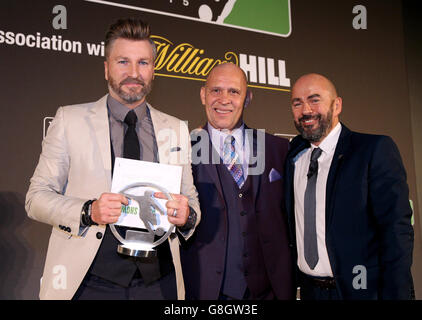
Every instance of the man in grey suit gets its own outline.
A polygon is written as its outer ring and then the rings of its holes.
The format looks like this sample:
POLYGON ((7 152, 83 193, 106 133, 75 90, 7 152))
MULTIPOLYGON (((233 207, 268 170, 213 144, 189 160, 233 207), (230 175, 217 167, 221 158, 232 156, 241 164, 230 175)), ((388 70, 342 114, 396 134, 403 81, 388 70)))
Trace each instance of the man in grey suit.
MULTIPOLYGON (((30 218, 52 225, 52 229, 40 292, 41 299, 184 299, 184 284, 180 263, 178 234, 189 239, 200 219, 200 213, 196 190, 193 183, 190 159, 190 144, 188 128, 182 121, 155 109, 146 101, 154 76, 155 45, 151 39, 149 25, 139 19, 124 19, 112 24, 106 36, 105 78, 108 82, 109 94, 96 102, 59 108, 44 141, 41 155, 26 197, 26 209, 30 218), (177 226, 177 232, 157 248, 158 257, 149 259, 134 258, 117 254, 118 243, 108 227, 119 219, 122 205, 128 205, 128 200, 122 194, 110 193, 115 156, 182 166, 181 194, 166 202, 169 222, 177 226)), ((166 198, 162 193, 156 197, 166 198)))

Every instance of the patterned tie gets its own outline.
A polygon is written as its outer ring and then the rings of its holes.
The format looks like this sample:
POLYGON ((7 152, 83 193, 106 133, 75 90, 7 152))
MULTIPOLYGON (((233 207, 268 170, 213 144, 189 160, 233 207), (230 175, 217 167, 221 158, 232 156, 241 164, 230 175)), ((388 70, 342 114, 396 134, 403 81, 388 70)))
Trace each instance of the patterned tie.
POLYGON ((223 161, 225 165, 228 169, 240 189, 243 185, 245 181, 244 182, 243 170, 242 166, 239 162, 239 157, 235 150, 235 138, 230 135, 225 138, 224 144, 223 157, 223 161))
POLYGON ((126 158, 138 160, 140 159, 140 146, 138 136, 136 132, 137 115, 134 110, 130 110, 125 117, 124 121, 128 126, 127 130, 124 137, 123 157, 126 158))
POLYGON ((307 176, 308 177, 307 186, 305 191, 304 204, 304 253, 305 259, 310 268, 313 270, 317 264, 319 259, 317 243, 316 224, 316 185, 318 170, 318 159, 323 151, 319 148, 315 148, 312 152, 311 159, 307 176))

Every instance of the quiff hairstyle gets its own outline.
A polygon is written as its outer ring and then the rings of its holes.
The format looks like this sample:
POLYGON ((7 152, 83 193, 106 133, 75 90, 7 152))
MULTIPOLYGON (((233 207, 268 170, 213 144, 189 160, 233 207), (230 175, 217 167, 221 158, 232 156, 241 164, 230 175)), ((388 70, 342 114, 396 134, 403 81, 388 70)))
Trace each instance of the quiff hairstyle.
POLYGON ((120 19, 118 20, 110 26, 106 34, 105 41, 105 56, 107 60, 112 46, 115 40, 120 39, 134 40, 135 41, 148 40, 151 45, 153 53, 153 59, 155 60, 157 54, 157 50, 154 41, 150 38, 151 30, 149 24, 137 18, 128 18, 124 19, 120 19))

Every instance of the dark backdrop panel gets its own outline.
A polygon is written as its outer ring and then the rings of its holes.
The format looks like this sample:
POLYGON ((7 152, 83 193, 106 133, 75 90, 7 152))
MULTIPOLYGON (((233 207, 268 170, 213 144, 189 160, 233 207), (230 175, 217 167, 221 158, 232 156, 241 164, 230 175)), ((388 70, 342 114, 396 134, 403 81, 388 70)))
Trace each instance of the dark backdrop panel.
MULTIPOLYGON (((407 170, 411 194, 417 212, 415 169, 411 125, 411 118, 404 51, 403 23, 401 2, 397 0, 337 1, 322 1, 290 0, 291 31, 288 37, 270 35, 147 12, 79 0, 56 1, 2 0, 0 6, 0 31, 45 36, 61 36, 63 40, 79 41, 82 46, 81 54, 0 43, 0 75, 1 108, 0 125, 1 147, 0 209, 1 213, 0 280, 3 284, 0 295, 4 299, 37 299, 50 227, 27 219, 24 207, 24 198, 41 150, 44 117, 53 117, 58 106, 97 100, 107 92, 102 57, 87 54, 86 43, 101 44, 108 25, 119 17, 140 16, 151 23, 154 35, 166 38, 175 46, 185 43, 204 51, 200 58, 223 59, 227 52, 233 52, 238 59, 242 55, 274 59, 278 76, 278 60, 285 62, 286 76, 292 82, 303 73, 316 72, 325 74, 335 82, 344 102, 341 118, 352 130, 391 135, 398 145, 407 170), (366 30, 355 30, 352 25, 353 7, 359 3, 367 8, 368 25, 366 30), (67 8, 67 30, 55 30, 52 26, 54 15, 51 10, 57 3, 67 8)), ((188 121, 191 130, 205 123, 204 111, 199 98, 199 91, 205 76, 189 76, 196 79, 180 79, 187 74, 159 70, 154 82, 153 91, 148 98, 149 102, 161 110, 188 121)), ((264 128, 271 133, 296 134, 290 112, 289 93, 291 87, 262 84, 265 88, 250 87, 254 94, 252 105, 245 110, 245 120, 249 126, 264 128)), ((419 218, 416 214, 415 229, 416 233, 415 252, 420 252, 419 218)), ((421 257, 419 253, 415 256, 414 271, 421 267, 421 257)), ((422 280, 417 278, 416 293, 422 290, 422 280)), ((130 1, 130 5, 136 5, 137 1, 130 1)), ((144 5, 148 1, 138 1, 144 5)))

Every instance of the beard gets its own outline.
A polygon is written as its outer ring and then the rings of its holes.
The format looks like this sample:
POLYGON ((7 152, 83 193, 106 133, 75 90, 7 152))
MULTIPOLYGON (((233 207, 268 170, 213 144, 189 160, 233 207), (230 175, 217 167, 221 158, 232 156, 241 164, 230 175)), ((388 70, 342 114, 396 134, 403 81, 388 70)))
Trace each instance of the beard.
POLYGON ((332 116, 334 108, 334 101, 333 101, 325 117, 320 114, 314 115, 305 115, 299 118, 298 122, 294 121, 295 126, 298 131, 302 137, 312 143, 320 142, 328 133, 332 127, 332 116), (318 121, 318 126, 314 129, 312 129, 312 126, 308 126, 304 125, 304 121, 313 119, 318 121))
POLYGON ((152 88, 152 82, 146 83, 143 79, 128 77, 123 80, 119 83, 113 79, 109 73, 108 78, 108 84, 111 89, 125 102, 129 104, 132 104, 136 102, 141 100, 151 92, 152 88), (124 91, 122 87, 126 84, 138 84, 142 86, 141 89, 137 88, 129 88, 129 92, 124 91))

